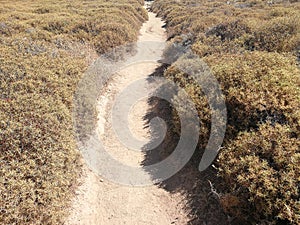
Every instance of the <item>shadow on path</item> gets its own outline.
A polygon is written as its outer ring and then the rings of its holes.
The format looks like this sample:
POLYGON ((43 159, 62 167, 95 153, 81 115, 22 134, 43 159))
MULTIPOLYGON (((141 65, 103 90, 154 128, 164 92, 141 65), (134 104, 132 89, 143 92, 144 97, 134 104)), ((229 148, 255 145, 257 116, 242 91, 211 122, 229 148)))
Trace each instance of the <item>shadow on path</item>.
MULTIPOLYGON (((201 151, 197 150, 187 165, 176 174, 170 178, 158 184, 157 185, 171 193, 181 193, 185 198, 187 202, 185 206, 185 209, 190 219, 188 224, 199 225, 218 225, 241 224, 241 221, 236 221, 225 214, 221 207, 218 191, 223 189, 221 179, 216 176, 217 171, 212 167, 201 173, 198 171, 198 167, 201 157, 201 151)), ((167 133, 163 142, 155 149, 146 151, 151 146, 151 142, 144 146, 145 155, 145 159, 142 163, 143 166, 153 164, 162 160, 169 156, 175 148, 178 142, 178 136, 171 131, 173 127, 171 118, 172 112, 172 108, 171 104, 164 100, 152 97, 148 99, 149 106, 149 110, 144 118, 145 122, 145 127, 149 127, 151 119, 158 117, 164 120, 167 126, 167 133)), ((159 66, 154 73, 149 76, 149 83, 152 82, 151 76, 161 76, 168 65, 159 66)), ((157 128, 151 127, 152 142, 155 142, 157 128)), ((169 90, 156 90, 164 93, 169 90)), ((147 171, 150 175, 151 175, 151 171, 147 171)))

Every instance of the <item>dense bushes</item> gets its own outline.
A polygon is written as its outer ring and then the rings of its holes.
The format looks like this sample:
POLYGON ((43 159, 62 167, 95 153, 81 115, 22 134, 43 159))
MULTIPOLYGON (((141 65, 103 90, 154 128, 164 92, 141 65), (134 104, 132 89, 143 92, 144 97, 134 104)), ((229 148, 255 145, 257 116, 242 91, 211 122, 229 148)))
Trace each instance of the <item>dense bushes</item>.
POLYGON ((277 53, 255 52, 233 57, 226 56, 219 58, 211 57, 207 63, 218 63, 211 68, 223 87, 223 92, 226 96, 228 115, 228 125, 224 148, 220 153, 218 161, 220 172, 230 186, 232 193, 242 201, 248 200, 243 206, 245 215, 259 219, 266 218, 271 221, 277 217, 299 223, 299 206, 297 202, 299 198, 299 180, 300 168, 299 135, 300 125, 299 114, 300 102, 299 77, 300 71, 297 67, 295 58, 281 55, 277 53))
POLYGON ((300 44, 300 14, 295 16, 281 17, 274 18, 258 26, 253 32, 253 36, 246 41, 248 45, 247 47, 251 49, 251 50, 255 49, 260 50, 270 51, 287 52, 295 50, 300 44))
POLYGON ((140 26, 147 16, 140 1, 130 0, 120 0, 110 3, 101 0, 93 1, 27 1, 1 2, 0 7, 0 165, 0 224, 62 224, 68 203, 76 184, 76 179, 80 171, 79 155, 76 149, 72 120, 73 94, 78 83, 89 63, 97 57, 97 52, 102 53, 112 47, 135 40, 140 26))
MULTIPOLYGON (((269 122, 259 125, 258 129, 248 132, 241 132, 234 141, 229 144, 221 151, 219 159, 220 165, 220 173, 231 187, 231 194, 223 197, 222 202, 226 202, 226 199, 235 196, 239 201, 238 206, 243 210, 244 216, 247 215, 251 219, 255 218, 256 220, 267 219, 272 222, 277 217, 283 220, 290 221, 290 223, 299 224, 299 213, 300 209, 299 200, 299 178, 300 170, 299 166, 300 160, 300 152, 299 154, 300 142, 298 136, 290 126, 286 125, 281 125, 277 123, 273 125, 269 122), (243 201, 247 198, 248 202, 243 201)), ((238 213, 230 211, 232 202, 228 201, 224 206, 233 214, 238 213)))
MULTIPOLYGON (((226 98, 229 115, 228 125, 233 126, 236 132, 245 130, 256 129, 258 124, 268 122, 293 125, 295 128, 299 128, 299 112, 296 110, 299 106, 299 70, 294 56, 284 56, 277 53, 257 52, 252 52, 239 55, 235 55, 213 56, 207 57, 207 61, 221 85, 226 98)), ((227 130, 230 131, 230 126, 227 130)))
MULTIPOLYGON (((300 196, 300 141, 300 71, 296 56, 299 49, 300 33, 299 3, 272 3, 264 1, 252 1, 234 2, 221 0, 212 2, 202 0, 192 1, 170 1, 156 0, 152 9, 166 20, 168 32, 172 42, 190 48, 206 62, 219 82, 226 100, 228 123, 224 142, 216 163, 220 174, 223 178, 227 188, 222 192, 220 201, 226 211, 230 216, 238 217, 255 224, 259 221, 269 224, 276 224, 280 221, 289 224, 300 224, 300 210, 299 206, 300 196)), ((199 148, 203 151, 207 141, 210 129, 210 111, 206 99, 199 86, 186 74, 177 70, 174 64, 166 70, 164 75, 180 84, 194 101, 200 118, 201 130, 199 148)), ((176 111, 174 113, 174 123, 176 132, 180 132, 176 111)), ((172 101, 176 101, 181 96, 176 96, 172 101)))

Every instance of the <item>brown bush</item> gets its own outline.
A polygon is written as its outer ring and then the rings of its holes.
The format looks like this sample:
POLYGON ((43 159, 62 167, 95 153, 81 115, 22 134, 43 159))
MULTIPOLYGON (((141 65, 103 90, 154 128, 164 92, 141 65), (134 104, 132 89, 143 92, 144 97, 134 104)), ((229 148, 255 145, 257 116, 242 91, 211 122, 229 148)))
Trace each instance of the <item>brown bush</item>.
POLYGON ((240 20, 236 20, 236 21, 224 23, 219 24, 211 28, 206 32, 206 36, 210 36, 213 35, 219 37, 220 37, 221 41, 228 40, 233 40, 240 37, 246 33, 248 33, 251 31, 250 30, 247 25, 242 23, 240 20))
POLYGON ((236 197, 245 203, 237 215, 253 217, 258 220, 267 219, 271 221, 278 217, 283 220, 299 223, 298 217, 299 207, 297 203, 299 188, 297 184, 299 177, 299 167, 297 163, 299 159, 299 132, 300 128, 299 111, 295 110, 300 108, 299 97, 299 70, 293 57, 285 57, 275 53, 264 53, 256 52, 233 58, 228 57, 219 59, 215 58, 208 59, 210 63, 217 64, 211 67, 223 87, 223 92, 227 97, 228 122, 227 134, 224 147, 219 157, 218 164, 222 175, 236 197), (285 181, 288 176, 290 181, 285 181))
POLYGON ((95 47, 100 54, 117 45, 122 44, 136 40, 139 28, 147 15, 141 4, 141 0, 119 0, 115 2, 109 2, 100 0, 92 1, 57 1, 25 1, 1 2, 0 7, 0 154, 0 224, 62 224, 66 215, 68 205, 74 191, 80 171, 79 155, 75 141, 72 115, 73 109, 73 94, 80 79, 88 66, 87 62, 93 61, 97 55, 95 47))
MULTIPOLYGON (((242 55, 235 55, 213 56, 207 57, 206 61, 210 66, 221 85, 223 89, 223 93, 226 97, 228 113, 228 132, 233 125, 235 132, 257 128, 258 124, 268 121, 273 123, 288 124, 295 127, 299 127, 299 113, 295 109, 299 107, 299 75, 299 69, 296 63, 295 57, 286 55, 286 57, 277 53, 255 52, 251 53, 246 53, 242 55)), ((229 137, 234 138, 234 135, 229 137)))
POLYGON ((244 209, 244 216, 253 217, 258 220, 267 219, 273 221, 276 217, 294 224, 300 224, 299 215, 300 206, 299 203, 299 178, 300 170, 299 166, 300 160, 300 142, 298 137, 290 126, 284 125, 266 123, 259 126, 258 130, 249 132, 240 133, 235 140, 230 143, 220 154, 219 158, 220 172, 231 188, 231 193, 239 199, 248 199, 243 205, 238 206, 244 209))
POLYGON ((247 48, 252 49, 268 51, 289 52, 295 50, 299 46, 300 42, 299 38, 300 30, 300 15, 290 17, 285 17, 281 18, 279 17, 266 22, 262 22, 262 24, 257 24, 253 31, 253 35, 246 42, 247 48))
MULTIPOLYGON (((184 46, 186 37, 188 35, 192 50, 207 62, 221 86, 226 99, 228 124, 223 147, 217 161, 217 166, 227 188, 221 196, 221 204, 229 215, 243 219, 250 223, 281 224, 300 224, 299 218, 300 212, 299 207, 300 185, 299 174, 300 98, 300 71, 297 62, 297 51, 299 51, 299 19, 300 5, 297 3, 257 1, 230 2, 223 0, 212 2, 202 0, 196 1, 177 1, 155 0, 153 10, 166 19, 168 31, 174 43, 184 46), (181 11, 180 19, 176 19, 181 11)), ((166 71, 164 76, 174 81, 184 88, 195 103, 200 120, 200 152, 205 148, 210 130, 210 110, 206 99, 201 89, 188 75, 177 69, 173 63, 166 71)), ((180 123, 177 114, 174 110, 173 115, 175 132, 180 133, 180 123)), ((174 102, 181 98, 180 93, 173 100, 174 102)))
MULTIPOLYGON (((299 222, 298 218, 299 206, 297 202, 299 198, 299 156, 300 116, 299 112, 300 104, 299 77, 300 71, 293 56, 283 56, 277 53, 267 53, 255 52, 242 55, 211 56, 206 59, 220 83, 226 98, 228 124, 224 144, 224 151, 222 150, 218 160, 220 174, 225 179, 230 192, 221 198, 225 210, 231 215, 251 219, 261 220, 266 219, 270 221, 278 218, 292 222, 299 222), (239 203, 229 202, 228 198, 233 199, 239 203)), ((200 140, 199 147, 202 151, 207 143, 210 131, 211 115, 207 100, 200 87, 187 75, 172 66, 164 73, 167 78, 171 79, 184 88, 195 104, 200 118, 200 140)), ((180 124, 177 112, 173 112, 175 132, 180 133, 180 124)), ((174 102, 181 98, 180 94, 174 97, 174 102)))

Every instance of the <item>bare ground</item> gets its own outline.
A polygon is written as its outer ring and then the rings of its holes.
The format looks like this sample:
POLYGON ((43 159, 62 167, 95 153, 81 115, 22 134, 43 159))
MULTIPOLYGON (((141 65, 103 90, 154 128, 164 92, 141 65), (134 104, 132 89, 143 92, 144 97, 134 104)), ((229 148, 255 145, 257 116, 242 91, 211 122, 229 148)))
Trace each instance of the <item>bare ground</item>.
MULTIPOLYGON (((70 211, 70 215, 65 223, 69 225, 85 224, 90 225, 118 225, 120 224, 143 225, 187 224, 189 220, 188 213, 184 209, 185 203, 184 198, 180 193, 176 192, 172 193, 156 185, 144 187, 132 187, 119 185, 98 176, 85 166, 81 180, 81 184, 76 191, 76 196, 72 204, 70 211)), ((146 157, 142 151, 138 152, 129 151, 115 136, 113 129, 111 127, 110 111, 116 95, 133 81, 138 79, 147 77, 154 72, 156 68, 160 66, 159 63, 152 63, 146 62, 124 69, 114 76, 105 89, 99 98, 98 113, 98 128, 99 136, 112 156, 122 162, 129 165, 140 166, 146 157)), ((145 119, 150 107, 147 99, 143 99, 133 106, 129 118, 129 125, 132 132, 138 138, 142 140, 146 140, 150 138, 150 128, 145 125, 145 119)), ((165 32, 163 28, 164 23, 152 13, 149 13, 149 20, 142 26, 139 42, 152 41, 165 41, 165 32)), ((160 56, 163 49, 152 49, 152 54, 160 56)), ((144 52, 143 47, 139 47, 138 52, 144 52)), ((145 90, 150 87, 144 86, 145 90)))

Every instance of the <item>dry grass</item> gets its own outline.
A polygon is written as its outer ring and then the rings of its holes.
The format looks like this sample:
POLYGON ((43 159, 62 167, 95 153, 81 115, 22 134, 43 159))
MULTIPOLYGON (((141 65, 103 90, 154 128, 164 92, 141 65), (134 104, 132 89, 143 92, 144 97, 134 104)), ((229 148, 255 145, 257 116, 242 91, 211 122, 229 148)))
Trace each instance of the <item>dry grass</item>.
POLYGON ((121 0, 113 1, 98 0, 94 1, 66 0, 7 1, 1 0, 0 5, 0 163, 0 224, 58 224, 62 222, 80 170, 79 156, 73 134, 72 109, 73 105, 72 100, 74 91, 78 82, 88 65, 98 54, 106 51, 115 46, 136 40, 139 28, 148 15, 142 7, 142 1, 134 0, 121 0))
MULTIPOLYGON (((300 157, 300 145, 299 141, 300 119, 299 111, 300 107, 299 53, 300 47, 300 4, 296 1, 270 1, 256 0, 234 1, 217 0, 213 1, 197 0, 156 0, 152 9, 165 19, 167 23, 168 34, 171 41, 191 49, 207 62, 221 86, 226 99, 228 114, 228 124, 223 147, 217 161, 219 172, 227 186, 221 198, 225 211, 234 218, 238 217, 249 223, 280 224, 300 224, 300 157)), ((210 129, 210 111, 206 99, 198 85, 185 74, 170 66, 164 75, 168 78, 180 83, 195 102, 201 121, 201 134, 199 146, 201 153, 206 143, 210 129)), ((174 111, 175 129, 180 133, 178 119, 174 111)))

